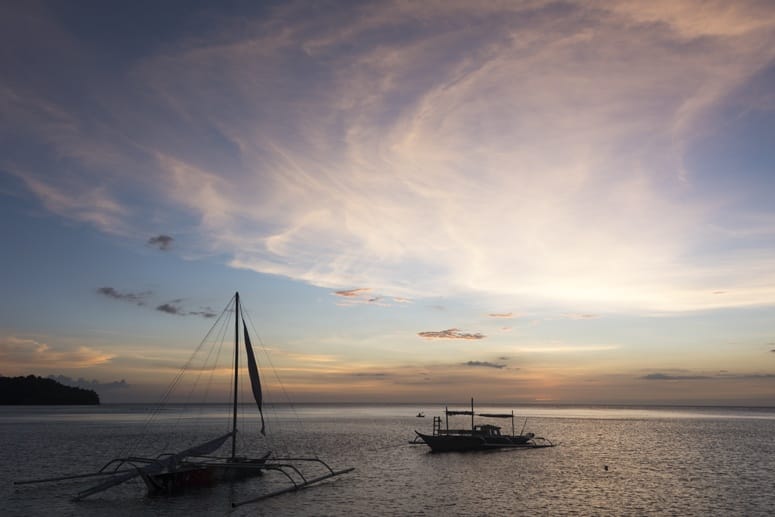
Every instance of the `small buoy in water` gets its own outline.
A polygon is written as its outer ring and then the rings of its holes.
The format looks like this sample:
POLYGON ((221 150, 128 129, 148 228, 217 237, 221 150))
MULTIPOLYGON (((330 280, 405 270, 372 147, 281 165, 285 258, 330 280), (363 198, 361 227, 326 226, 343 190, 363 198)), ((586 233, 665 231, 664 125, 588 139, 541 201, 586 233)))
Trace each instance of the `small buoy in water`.
POLYGON ((610 470, 608 468, 608 465, 604 465, 604 470, 606 471, 610 470))

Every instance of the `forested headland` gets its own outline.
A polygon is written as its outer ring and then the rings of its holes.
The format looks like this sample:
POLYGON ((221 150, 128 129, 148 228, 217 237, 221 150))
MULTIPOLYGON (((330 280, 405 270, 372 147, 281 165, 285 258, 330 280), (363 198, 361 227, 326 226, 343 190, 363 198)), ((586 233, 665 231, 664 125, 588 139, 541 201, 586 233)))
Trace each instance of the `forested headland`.
POLYGON ((0 376, 0 405, 96 405, 100 403, 98 394, 92 390, 75 387, 66 386, 52 379, 43 378, 32 375, 16 377, 6 377, 0 376))

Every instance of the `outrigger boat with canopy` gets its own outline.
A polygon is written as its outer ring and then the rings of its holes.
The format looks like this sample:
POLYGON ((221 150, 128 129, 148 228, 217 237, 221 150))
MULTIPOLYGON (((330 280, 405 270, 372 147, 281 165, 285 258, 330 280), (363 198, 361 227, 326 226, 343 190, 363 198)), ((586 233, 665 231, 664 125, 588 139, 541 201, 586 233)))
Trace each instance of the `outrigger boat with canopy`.
MULTIPOLYGON (((240 303, 239 292, 235 294, 212 328, 222 321, 224 314, 234 311, 234 329, 233 392, 231 415, 231 429, 225 434, 179 451, 162 453, 154 457, 147 457, 131 455, 112 459, 96 472, 14 482, 18 485, 102 477, 103 481, 76 494, 72 500, 78 501, 140 477, 147 487, 148 495, 175 495, 192 488, 212 486, 221 483, 259 476, 268 471, 280 472, 289 481, 289 485, 244 501, 232 502, 235 507, 269 498, 281 494, 302 489, 326 479, 350 472, 353 468, 335 470, 318 457, 298 457, 274 456, 270 450, 256 457, 240 456, 237 452, 237 418, 239 385, 240 325, 241 319, 249 379, 261 424, 260 435, 265 436, 266 432, 263 411, 263 397, 258 367, 240 303), (303 464, 318 464, 322 473, 310 478, 303 470, 303 464), (230 441, 230 455, 215 454, 230 441)), ((184 367, 166 392, 167 397, 187 367, 184 367)))
POLYGON ((515 423, 513 410, 509 413, 475 413, 474 408, 474 401, 472 397, 470 410, 451 410, 445 406, 445 426, 442 428, 442 418, 438 416, 433 416, 433 429, 432 434, 425 434, 415 431, 417 438, 429 446, 433 452, 470 451, 476 451, 509 448, 515 449, 542 448, 555 446, 551 441, 542 437, 537 437, 533 432, 524 433, 524 425, 520 434, 515 434, 515 423), (491 424, 475 424, 475 416, 484 418, 499 419, 511 419, 511 434, 501 434, 501 427, 491 424), (449 416, 471 416, 471 429, 449 429, 449 416))

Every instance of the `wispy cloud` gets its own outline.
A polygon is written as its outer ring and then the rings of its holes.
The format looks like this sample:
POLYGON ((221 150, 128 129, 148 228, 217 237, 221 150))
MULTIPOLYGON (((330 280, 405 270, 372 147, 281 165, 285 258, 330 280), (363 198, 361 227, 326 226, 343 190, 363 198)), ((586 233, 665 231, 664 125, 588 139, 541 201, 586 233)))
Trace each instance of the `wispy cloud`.
POLYGON ((209 308, 204 308, 204 309, 197 311, 189 311, 188 314, 190 315, 199 316, 205 318, 213 318, 217 316, 217 314, 213 309, 209 308))
POLYGON ((750 373, 748 374, 734 374, 726 376, 728 378, 740 379, 755 380, 771 380, 775 379, 775 373, 750 373))
POLYGON ((101 287, 96 290, 99 294, 113 299, 131 302, 141 306, 146 305, 148 297, 152 294, 150 291, 138 292, 124 291, 120 291, 115 288, 105 286, 107 287, 101 287))
POLYGON ((370 292, 372 290, 368 288, 356 288, 358 289, 342 290, 336 291, 332 294, 339 296, 347 298, 351 298, 360 297, 370 292))
POLYGON ((13 172, 25 182, 27 186, 41 201, 48 210, 56 214, 67 218, 92 224, 105 233, 123 236, 132 234, 131 225, 128 220, 130 212, 113 192, 103 186, 81 185, 77 192, 51 184, 49 179, 38 178, 25 171, 23 172, 13 167, 9 167, 9 171, 13 172))
POLYGON ((719 380, 760 380, 775 379, 775 374, 769 373, 742 373, 720 372, 712 374, 671 374, 657 372, 645 375, 641 379, 662 381, 683 380, 704 380, 708 379, 719 380))
POLYGON ((504 364, 488 362, 489 361, 470 361, 463 363, 463 365, 473 367, 484 367, 489 368, 502 369, 507 366, 504 364))
POLYGON ((411 302, 408 299, 399 297, 390 298, 373 292, 371 288, 356 288, 358 289, 342 290, 336 291, 331 294, 344 299, 338 305, 346 306, 360 304, 368 304, 382 306, 391 306, 391 301, 403 304, 411 302))
POLYGON ((176 315, 182 315, 186 314, 177 304, 182 300, 173 300, 173 301, 161 304, 155 308, 157 309, 155 310, 169 314, 176 315))
POLYGON ((521 352, 544 353, 554 354, 555 353, 577 353, 600 352, 615 350, 621 347, 617 345, 610 345, 606 344, 594 345, 582 345, 560 344, 537 344, 539 345, 520 346, 515 348, 515 350, 521 352))
POLYGON ((162 235, 155 236, 148 239, 147 244, 151 246, 156 247, 163 251, 167 251, 169 250, 174 239, 170 236, 162 234, 162 235))
POLYGON ((11 336, 0 337, 0 361, 4 369, 11 368, 19 374, 35 372, 42 369, 61 368, 84 368, 103 364, 109 362, 114 356, 86 346, 51 345, 34 339, 11 336))
POLYGON ((488 316, 491 318, 508 319, 512 319, 514 316, 512 312, 509 312, 505 313, 490 313, 488 316))
MULTIPOLYGON (((205 318, 213 318, 218 314, 210 307, 205 307, 195 310, 185 308, 181 305, 184 300, 180 298, 162 303, 156 306, 154 310, 168 314, 183 316, 199 316, 205 318)), ((153 293, 149 291, 138 292, 130 291, 121 291, 112 287, 101 287, 96 290, 97 293, 112 299, 134 303, 139 306, 147 306, 153 293)))
MULTIPOLYGON (((0 161, 0 166, 19 176, 49 211, 116 236, 152 235, 147 207, 179 221, 193 237, 184 254, 228 254, 230 266, 284 276, 335 290, 348 285, 371 285, 379 297, 337 295, 374 304, 426 296, 519 294, 522 300, 584 307, 593 314, 610 310, 675 311, 775 303, 775 276, 769 244, 757 243, 753 254, 732 237, 704 230, 723 215, 728 197, 746 197, 749 187, 739 183, 735 192, 721 191, 701 169, 688 169, 686 155, 713 127, 723 108, 758 109, 754 94, 732 99, 775 55, 773 7, 767 2, 683 2, 555 3, 382 2, 335 8, 317 16, 303 16, 297 3, 282 4, 236 21, 225 14, 197 13, 212 41, 195 34, 182 35, 159 52, 151 52, 99 74, 87 67, 99 50, 42 11, 5 22, 19 49, 38 34, 57 36, 35 39, 40 58, 17 63, 30 73, 6 74, 0 89, 7 131, 26 142, 0 161), (53 63, 74 69, 80 77, 94 77, 74 101, 46 72, 53 63), (122 120, 121 130, 105 126, 102 120, 122 120), (63 174, 50 174, 51 163, 63 164, 63 174), (716 285, 724 285, 725 296, 710 296, 716 285)), ((148 242, 165 250, 170 241, 148 242)), ((731 222, 733 234, 746 225, 731 222)))
POLYGON ((651 380, 695 380, 708 379, 711 377, 704 375, 682 375, 668 374, 656 372, 649 374, 643 376, 642 379, 651 380))
POLYGON ((212 318, 218 315, 212 309, 208 308, 200 310, 191 310, 184 308, 181 304, 184 299, 176 299, 161 304, 156 307, 157 311, 172 315, 183 316, 199 316, 205 318, 212 318))
POLYGON ((485 338, 486 336, 480 333, 467 333, 455 328, 438 331, 428 331, 418 332, 418 336, 427 339, 441 339, 464 340, 479 340, 485 338))

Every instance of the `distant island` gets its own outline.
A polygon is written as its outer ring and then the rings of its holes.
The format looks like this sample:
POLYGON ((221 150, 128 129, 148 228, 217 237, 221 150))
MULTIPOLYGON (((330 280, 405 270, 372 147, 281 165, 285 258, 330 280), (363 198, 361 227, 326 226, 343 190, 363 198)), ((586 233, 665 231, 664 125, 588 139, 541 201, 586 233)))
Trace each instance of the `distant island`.
POLYGON ((100 405, 99 396, 95 391, 76 387, 66 386, 54 380, 30 375, 25 377, 6 377, 0 376, 0 405, 100 405))

